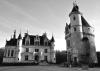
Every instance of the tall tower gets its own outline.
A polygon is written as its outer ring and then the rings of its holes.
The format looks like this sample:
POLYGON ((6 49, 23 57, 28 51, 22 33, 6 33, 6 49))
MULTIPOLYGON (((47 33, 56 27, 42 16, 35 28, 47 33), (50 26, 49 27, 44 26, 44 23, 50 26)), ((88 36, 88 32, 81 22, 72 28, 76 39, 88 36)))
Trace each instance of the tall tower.
POLYGON ((96 52, 94 38, 95 35, 93 34, 94 30, 93 27, 91 27, 85 19, 82 14, 79 10, 79 8, 76 3, 73 3, 73 8, 69 15, 70 19, 70 23, 69 26, 66 22, 65 33, 66 46, 67 50, 67 62, 70 64, 80 63, 82 60, 85 61, 84 56, 88 59, 89 57, 89 62, 92 63, 96 63, 97 61, 96 52), (82 41, 82 39, 83 39, 86 38, 88 39, 88 43, 85 42, 87 41, 82 41), (88 57, 86 57, 87 55, 88 53, 88 57))
POLYGON ((72 50, 72 61, 76 63, 77 62, 79 61, 79 55, 81 47, 81 40, 83 36, 82 31, 82 27, 81 16, 82 14, 79 10, 79 8, 76 3, 73 3, 73 8, 70 14, 69 15, 70 19, 70 23, 71 27, 70 30, 71 34, 70 43, 73 43, 71 44, 72 50))

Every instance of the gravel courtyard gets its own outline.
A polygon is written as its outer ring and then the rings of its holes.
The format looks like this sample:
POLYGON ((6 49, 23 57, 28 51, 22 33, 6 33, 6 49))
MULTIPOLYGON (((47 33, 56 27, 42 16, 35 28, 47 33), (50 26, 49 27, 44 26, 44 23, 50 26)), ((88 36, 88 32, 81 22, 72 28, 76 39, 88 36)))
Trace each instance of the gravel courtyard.
POLYGON ((80 68, 69 68, 56 66, 2 66, 4 67, 0 67, 0 71, 100 71, 100 68, 89 68, 89 70, 80 70, 80 68))

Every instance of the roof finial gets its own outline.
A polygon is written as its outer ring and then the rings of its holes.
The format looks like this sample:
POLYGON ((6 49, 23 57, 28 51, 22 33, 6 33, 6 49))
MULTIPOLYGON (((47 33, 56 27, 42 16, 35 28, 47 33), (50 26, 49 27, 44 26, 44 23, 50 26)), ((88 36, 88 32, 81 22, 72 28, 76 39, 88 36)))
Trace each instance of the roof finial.
POLYGON ((28 28, 27 30, 27 35, 28 33, 28 28))
POLYGON ((53 34, 52 32, 52 36, 53 38, 53 34))
POLYGON ((77 5, 76 1, 73 1, 73 6, 77 6, 77 5))
POLYGON ((52 35, 51 42, 55 42, 54 37, 52 32, 52 35))
POLYGON ((16 36, 16 30, 14 30, 14 34, 13 37, 15 40, 16 36))
POLYGON ((21 28, 20 30, 20 35, 21 33, 21 28))

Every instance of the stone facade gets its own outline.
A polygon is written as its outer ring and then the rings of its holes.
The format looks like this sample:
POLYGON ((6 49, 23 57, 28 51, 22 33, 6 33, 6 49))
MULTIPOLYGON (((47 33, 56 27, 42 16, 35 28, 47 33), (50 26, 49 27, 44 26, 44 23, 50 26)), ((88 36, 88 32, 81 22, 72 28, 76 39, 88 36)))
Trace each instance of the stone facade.
POLYGON ((5 49, 4 53, 3 62, 9 63, 10 61, 10 63, 13 62, 11 63, 18 62, 26 62, 39 61, 37 62, 45 61, 55 63, 55 59, 54 46, 54 40, 55 42, 53 35, 52 38, 50 40, 47 38, 47 34, 45 32, 42 36, 36 35, 30 35, 27 33, 26 32, 23 38, 22 37, 20 33, 17 39, 16 36, 16 32, 15 30, 13 37, 14 38, 12 38, 8 41, 6 41, 5 49))
POLYGON ((66 47, 68 55, 67 53, 67 61, 69 64, 78 63, 79 63, 81 59, 80 55, 82 55, 82 52, 85 53, 85 52, 83 52, 85 49, 85 45, 84 47, 82 40, 84 38, 88 38, 89 40, 90 50, 89 48, 90 52, 89 53, 92 60, 92 63, 96 63, 97 61, 96 52, 94 38, 95 37, 94 34, 94 28, 90 26, 83 16, 83 15, 79 10, 79 8, 76 3, 74 3, 73 8, 70 14, 69 13, 70 20, 70 24, 67 24, 66 22, 65 33, 66 47))

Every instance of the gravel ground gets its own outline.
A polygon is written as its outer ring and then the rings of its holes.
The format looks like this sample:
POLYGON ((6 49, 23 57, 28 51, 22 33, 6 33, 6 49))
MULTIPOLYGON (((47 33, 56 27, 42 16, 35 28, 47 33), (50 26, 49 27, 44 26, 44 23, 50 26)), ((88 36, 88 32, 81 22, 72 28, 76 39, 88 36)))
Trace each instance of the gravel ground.
POLYGON ((2 66, 1 68, 0 66, 0 71, 100 71, 100 68, 90 68, 87 70, 83 70, 80 68, 69 68, 56 66, 2 66))

